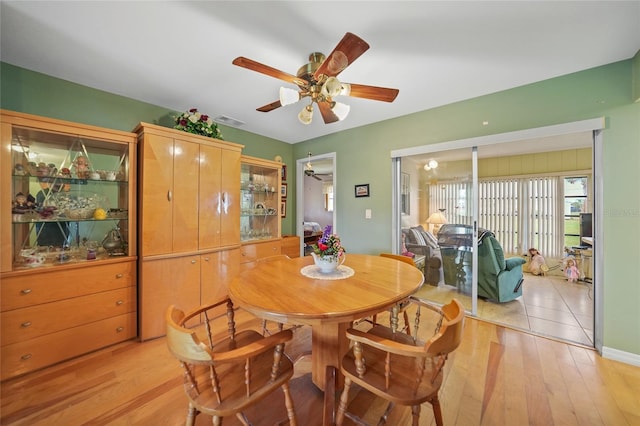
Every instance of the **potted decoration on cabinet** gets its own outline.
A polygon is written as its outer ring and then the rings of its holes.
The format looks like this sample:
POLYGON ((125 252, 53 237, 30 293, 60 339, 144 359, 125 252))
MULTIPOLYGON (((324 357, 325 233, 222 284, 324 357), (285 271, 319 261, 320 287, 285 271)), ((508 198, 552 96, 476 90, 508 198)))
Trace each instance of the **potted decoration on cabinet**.
POLYGON ((223 137, 221 132, 217 125, 208 115, 200 113, 195 107, 185 112, 175 118, 175 124, 174 128, 183 131, 194 134, 218 139, 223 140, 223 137))

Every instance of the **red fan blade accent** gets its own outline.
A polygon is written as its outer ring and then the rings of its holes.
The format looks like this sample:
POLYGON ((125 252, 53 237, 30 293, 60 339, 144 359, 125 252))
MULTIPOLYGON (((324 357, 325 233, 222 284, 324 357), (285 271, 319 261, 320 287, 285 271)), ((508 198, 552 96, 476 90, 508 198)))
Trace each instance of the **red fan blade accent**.
POLYGON ((307 87, 308 82, 295 76, 247 58, 243 57, 238 57, 231 62, 235 65, 273 77, 285 81, 295 84, 302 87, 307 87))
POLYGON ((336 76, 348 66, 352 63, 367 50, 369 49, 369 45, 363 40, 357 36, 348 31, 331 53, 314 73, 314 79, 318 80, 321 74, 329 76, 336 76))
POLYGON ((271 103, 258 108, 255 110, 262 112, 268 112, 278 108, 282 106, 280 101, 279 100, 271 103))
POLYGON ((334 122, 339 121, 339 119, 331 109, 331 105, 327 102, 319 102, 317 104, 319 108, 325 124, 333 123, 334 122))
POLYGON ((398 89, 380 87, 356 84, 350 84, 351 88, 349 96, 387 102, 393 102, 399 93, 398 89))

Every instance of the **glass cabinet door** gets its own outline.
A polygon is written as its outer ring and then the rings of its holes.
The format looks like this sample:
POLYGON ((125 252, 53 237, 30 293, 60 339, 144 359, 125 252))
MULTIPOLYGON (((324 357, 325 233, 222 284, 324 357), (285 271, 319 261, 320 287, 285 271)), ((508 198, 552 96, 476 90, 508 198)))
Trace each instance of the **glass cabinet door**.
POLYGON ((243 155, 241 166, 241 214, 240 221, 242 242, 275 239, 280 238, 280 211, 281 195, 280 172, 281 164, 266 160, 254 159, 243 155))
POLYGON ((13 269, 25 268, 90 260, 98 260, 112 257, 129 255, 128 241, 129 237, 129 144, 76 135, 57 133, 25 127, 13 126, 11 138, 11 173, 13 197, 11 211, 13 259, 13 269))

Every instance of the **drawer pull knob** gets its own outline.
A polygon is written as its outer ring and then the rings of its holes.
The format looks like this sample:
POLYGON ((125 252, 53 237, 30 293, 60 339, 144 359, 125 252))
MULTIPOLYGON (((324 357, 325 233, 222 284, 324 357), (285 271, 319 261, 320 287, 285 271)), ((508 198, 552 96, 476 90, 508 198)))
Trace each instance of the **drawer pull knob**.
POLYGON ((25 354, 21 356, 21 360, 25 360, 25 361, 31 358, 32 356, 32 354, 28 353, 30 354, 25 354))
POLYGON ((118 304, 118 306, 123 304, 124 302, 122 300, 118 300, 116 303, 117 306, 118 304))
POLYGON ((32 322, 30 321, 26 321, 21 324, 21 327, 26 328, 32 325, 32 322))
POLYGON ((21 290, 21 293, 24 294, 28 294, 32 292, 33 291, 29 288, 21 290))
POLYGON ((209 257, 205 257, 204 259, 207 263, 209 261, 209 257))
POLYGON ((123 277, 123 274, 119 273, 120 274, 116 274, 116 278, 119 279, 123 277))
POLYGON ((191 264, 195 264, 196 262, 196 260, 191 260, 191 264))
POLYGON ((120 333, 120 332, 124 331, 124 327, 118 327, 116 330, 116 332, 120 333))

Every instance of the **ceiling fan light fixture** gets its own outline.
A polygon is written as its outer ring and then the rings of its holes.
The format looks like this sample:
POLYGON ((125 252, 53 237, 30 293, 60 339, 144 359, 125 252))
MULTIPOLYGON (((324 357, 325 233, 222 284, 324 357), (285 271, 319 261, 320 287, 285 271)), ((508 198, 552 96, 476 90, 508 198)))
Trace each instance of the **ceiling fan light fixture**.
POLYGON ((300 99, 300 93, 296 90, 289 88, 284 87, 280 87, 279 97, 281 105, 284 106, 292 104, 298 102, 300 99))
POLYGON ((350 106, 339 102, 335 102, 334 106, 332 108, 333 113, 337 116, 340 121, 345 120, 348 115, 350 111, 350 106))
POLYGON ((351 84, 347 83, 341 83, 341 89, 339 95, 344 96, 350 96, 351 92, 351 84))
POLYGON ((307 125, 311 123, 312 122, 313 108, 311 104, 306 106, 302 109, 298 115, 298 118, 301 123, 307 125))
POLYGON ((438 167, 438 163, 436 160, 432 159, 431 158, 424 166, 424 170, 427 171, 434 169, 438 167))
POLYGON ((307 125, 311 123, 314 103, 318 103, 318 109, 325 124, 328 124, 343 120, 347 117, 350 107, 345 105, 335 105, 335 96, 351 96, 378 101, 393 102, 399 91, 395 89, 357 84, 342 83, 337 77, 339 73, 349 66, 359 57, 369 49, 369 44, 353 33, 347 32, 328 56, 318 52, 314 52, 309 55, 309 62, 298 69, 297 74, 290 74, 253 60, 241 56, 234 59, 231 64, 253 71, 261 73, 298 86, 298 91, 284 87, 280 88, 278 100, 255 109, 260 112, 269 112, 281 107, 295 103, 305 98, 310 98, 311 106, 305 108, 297 114, 300 122, 307 125))
POLYGON ((342 89, 342 85, 340 81, 335 77, 329 77, 323 85, 321 90, 321 94, 326 97, 334 97, 340 95, 342 89))
POLYGON ((313 167, 311 162, 311 158, 312 154, 310 151, 308 154, 308 161, 305 166, 305 174, 310 175, 314 173, 313 167))

